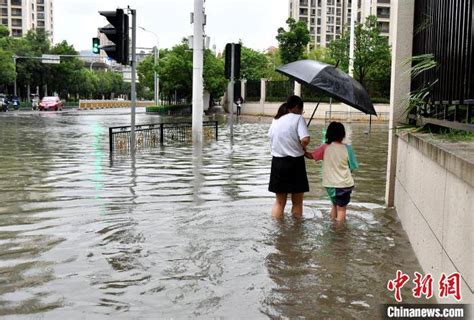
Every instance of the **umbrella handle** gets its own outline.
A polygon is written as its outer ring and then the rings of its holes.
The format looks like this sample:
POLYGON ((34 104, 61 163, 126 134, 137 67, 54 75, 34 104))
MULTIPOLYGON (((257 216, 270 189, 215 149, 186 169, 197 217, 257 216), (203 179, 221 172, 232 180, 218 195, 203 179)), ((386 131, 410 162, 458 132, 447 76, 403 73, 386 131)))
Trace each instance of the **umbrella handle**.
POLYGON ((309 121, 307 125, 307 127, 309 127, 312 120, 321 101, 322 99, 321 95, 319 99, 319 100, 315 108, 309 121))

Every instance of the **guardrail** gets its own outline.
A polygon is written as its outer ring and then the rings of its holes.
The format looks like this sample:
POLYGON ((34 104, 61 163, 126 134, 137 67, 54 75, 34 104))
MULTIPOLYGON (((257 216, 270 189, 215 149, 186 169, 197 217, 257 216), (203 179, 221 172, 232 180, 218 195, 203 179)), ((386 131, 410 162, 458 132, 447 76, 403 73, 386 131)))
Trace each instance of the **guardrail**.
MULTIPOLYGON (((106 108, 127 108, 131 107, 131 100, 79 100, 79 110, 105 109, 106 108)), ((136 106, 141 107, 154 106, 156 102, 152 101, 136 101, 136 106)))
POLYGON ((374 121, 389 121, 390 113, 388 112, 377 112, 377 116, 372 116, 365 114, 361 112, 356 112, 336 111, 325 111, 325 121, 332 120, 336 120, 365 121, 369 120, 374 121))
MULTIPOLYGON (((135 137, 137 150, 147 147, 153 147, 159 145, 157 144, 163 145, 167 140, 184 142, 192 140, 192 122, 181 122, 177 123, 161 123, 141 125, 135 125, 135 137)), ((117 149, 122 151, 126 151, 130 149, 131 131, 131 126, 124 126, 120 127, 109 127, 109 149, 111 153, 117 149)), ((209 138, 214 137, 217 141, 218 137, 218 121, 203 121, 203 132, 204 138, 209 138)))

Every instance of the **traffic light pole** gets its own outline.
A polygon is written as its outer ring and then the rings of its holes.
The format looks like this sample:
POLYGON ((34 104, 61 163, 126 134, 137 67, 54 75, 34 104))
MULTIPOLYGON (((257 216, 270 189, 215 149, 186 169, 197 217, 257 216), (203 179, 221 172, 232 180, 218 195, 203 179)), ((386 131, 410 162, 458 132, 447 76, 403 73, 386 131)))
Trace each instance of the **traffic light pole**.
POLYGON ((134 156, 136 147, 135 134, 135 121, 136 99, 136 24, 136 10, 132 9, 131 11, 132 19, 132 50, 131 73, 131 134, 130 151, 133 157, 134 156))
POLYGON ((230 136, 232 142, 233 136, 233 124, 234 94, 234 90, 235 62, 234 64, 235 58, 235 45, 233 42, 231 45, 231 71, 229 84, 228 89, 229 114, 229 120, 230 136))
POLYGON ((204 13, 203 0, 194 0, 194 26, 193 49, 193 77, 192 100, 192 138, 194 143, 201 143, 203 139, 203 64, 203 39, 204 13))

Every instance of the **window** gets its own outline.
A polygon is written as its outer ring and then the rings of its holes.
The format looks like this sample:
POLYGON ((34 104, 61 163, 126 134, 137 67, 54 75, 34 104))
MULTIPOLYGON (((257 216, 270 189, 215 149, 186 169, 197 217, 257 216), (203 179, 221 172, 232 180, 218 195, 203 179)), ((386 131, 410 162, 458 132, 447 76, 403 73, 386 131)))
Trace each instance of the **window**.
POLYGON ((38 21, 37 24, 38 27, 44 27, 45 26, 45 22, 43 21, 38 21))
POLYGON ((8 9, 6 8, 2 8, 1 11, 1 15, 4 16, 8 16, 8 9))
POLYGON ((380 18, 390 18, 390 7, 377 7, 377 17, 380 18))
POLYGON ((22 30, 20 29, 12 29, 12 36, 15 37, 21 37, 22 35, 22 30))
POLYGON ((300 8, 300 15, 306 15, 304 16, 308 15, 308 9, 304 8, 300 8))
POLYGON ((334 26, 331 25, 327 25, 326 30, 327 33, 334 33, 334 26))
POLYGON ((334 18, 333 16, 328 16, 327 19, 327 23, 330 24, 334 24, 335 19, 334 18))
POLYGON ((4 25, 8 25, 8 18, 2 18, 1 21, 2 24, 4 25))
POLYGON ((44 4, 44 0, 37 0, 37 4, 44 4))
POLYGON ((300 16, 299 21, 302 21, 306 23, 307 25, 308 21, 306 17, 301 17, 300 16))
POLYGON ((22 20, 20 19, 12 19, 12 26, 15 27, 22 27, 22 20))
POLYGON ((42 12, 46 11, 44 9, 44 6, 38 6, 37 9, 38 11, 42 12))
POLYGON ((334 15, 335 12, 334 7, 327 7, 327 14, 334 15))
POLYGON ((22 1, 20 0, 11 0, 11 5, 14 6, 20 6, 22 5, 22 1))
POLYGON ((20 9, 12 8, 11 13, 11 15, 15 17, 22 16, 22 10, 20 9))
POLYGON ((308 4, 308 0, 300 0, 300 6, 306 6, 307 8, 308 4))
POLYGON ((321 18, 318 18, 317 21, 317 25, 321 25, 321 18))
POLYGON ((335 4, 335 0, 327 0, 327 5, 334 5, 335 4))
POLYGON ((332 41, 333 39, 333 35, 327 35, 326 38, 326 42, 328 43, 332 41))
POLYGON ((381 33, 389 33, 390 29, 389 31, 389 23, 387 22, 379 22, 378 25, 379 28, 381 33))
POLYGON ((37 15, 37 19, 41 19, 44 20, 45 16, 44 13, 39 12, 37 15))
POLYGON ((320 43, 321 41, 321 37, 319 36, 317 36, 317 43, 320 43))
POLYGON ((342 9, 341 8, 337 8, 336 10, 336 14, 337 16, 341 16, 342 12, 342 9))
POLYGON ((378 0, 378 3, 389 4, 390 4, 390 0, 378 0))

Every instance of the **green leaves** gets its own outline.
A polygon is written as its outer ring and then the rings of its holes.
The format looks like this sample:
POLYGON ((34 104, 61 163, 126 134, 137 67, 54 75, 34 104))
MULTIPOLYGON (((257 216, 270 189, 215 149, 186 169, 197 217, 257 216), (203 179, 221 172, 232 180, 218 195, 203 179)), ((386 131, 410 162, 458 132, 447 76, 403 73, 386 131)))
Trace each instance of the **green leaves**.
POLYGON ((276 38, 279 43, 280 54, 283 65, 303 58, 306 47, 310 40, 309 31, 305 22, 301 21, 296 22, 293 18, 288 18, 286 22, 288 26, 288 32, 283 28, 279 28, 276 38))

